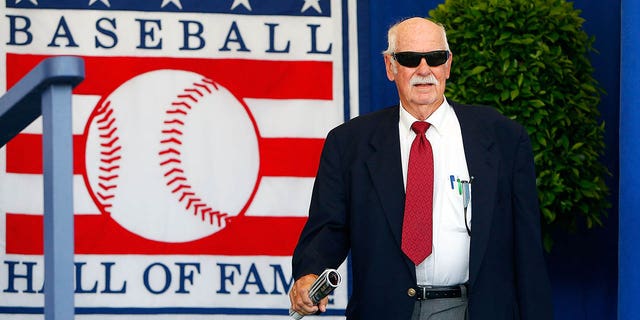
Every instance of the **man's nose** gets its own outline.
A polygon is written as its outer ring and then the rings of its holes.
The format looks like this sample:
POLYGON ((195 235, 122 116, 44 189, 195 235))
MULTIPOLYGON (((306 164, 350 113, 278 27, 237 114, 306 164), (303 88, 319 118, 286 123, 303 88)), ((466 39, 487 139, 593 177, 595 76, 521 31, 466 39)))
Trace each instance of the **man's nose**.
POLYGON ((423 74, 428 73, 430 73, 431 70, 429 65, 427 64, 425 56, 420 59, 420 63, 416 68, 416 72, 423 74))

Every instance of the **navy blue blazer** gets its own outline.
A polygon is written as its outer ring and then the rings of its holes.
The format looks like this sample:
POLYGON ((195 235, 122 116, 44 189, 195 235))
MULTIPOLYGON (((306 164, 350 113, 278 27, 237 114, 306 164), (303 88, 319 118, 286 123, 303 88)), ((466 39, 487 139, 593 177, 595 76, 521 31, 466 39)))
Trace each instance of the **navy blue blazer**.
MULTIPOLYGON (((407 295, 407 290, 416 284, 415 266, 401 250, 401 235, 405 197, 401 164, 398 125, 400 108, 396 106, 355 118, 333 129, 326 138, 313 191, 308 220, 304 227, 294 253, 292 262, 294 279, 310 273, 319 274, 326 268, 337 268, 350 252, 352 289, 346 312, 347 319, 388 320, 410 319, 415 301, 407 295)), ((535 320, 552 319, 551 293, 541 242, 539 209, 531 144, 525 128, 489 107, 463 105, 450 101, 460 123, 469 174, 475 177, 472 187, 472 228, 469 269, 469 315, 472 320, 528 319, 535 320)))

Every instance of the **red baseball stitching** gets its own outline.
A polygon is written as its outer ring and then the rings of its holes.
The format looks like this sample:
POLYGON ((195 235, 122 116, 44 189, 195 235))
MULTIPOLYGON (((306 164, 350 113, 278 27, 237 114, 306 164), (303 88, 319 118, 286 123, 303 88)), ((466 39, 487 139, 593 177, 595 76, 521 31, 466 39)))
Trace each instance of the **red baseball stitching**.
POLYGON ((193 83, 191 87, 185 88, 182 93, 178 95, 165 112, 166 118, 162 132, 163 137, 160 142, 162 150, 158 153, 160 157, 160 165, 165 171, 164 175, 166 184, 177 197, 179 202, 184 204, 186 210, 193 212, 193 215, 200 216, 203 221, 221 228, 225 226, 228 218, 228 214, 215 210, 210 207, 200 198, 196 194, 189 183, 182 166, 181 152, 182 142, 183 128, 185 124, 184 117, 186 117, 192 108, 197 107, 199 100, 207 94, 211 94, 214 90, 218 90, 217 84, 209 79, 204 78, 197 82, 193 83))
POLYGON ((121 153, 122 147, 119 142, 119 138, 117 134, 118 128, 115 123, 115 118, 113 114, 114 110, 111 106, 111 101, 107 100, 97 109, 96 120, 98 132, 98 139, 102 150, 100 153, 100 162, 98 178, 98 190, 96 193, 102 206, 107 214, 111 214, 112 200, 115 196, 115 190, 117 187, 116 181, 119 176, 118 172, 120 168, 118 163, 121 159, 121 153))

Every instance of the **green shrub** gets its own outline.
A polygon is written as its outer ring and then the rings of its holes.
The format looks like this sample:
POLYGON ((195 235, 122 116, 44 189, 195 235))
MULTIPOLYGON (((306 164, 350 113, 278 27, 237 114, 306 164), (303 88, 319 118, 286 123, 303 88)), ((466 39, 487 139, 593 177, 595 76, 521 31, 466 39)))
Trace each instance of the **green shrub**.
POLYGON ((602 224, 602 217, 607 215, 609 189, 604 180, 610 171, 598 160, 604 150, 604 123, 600 123, 598 107, 602 90, 592 75, 593 70, 588 55, 593 49, 593 37, 589 37, 582 29, 583 19, 579 17, 580 11, 564 0, 491 0, 487 1, 448 0, 429 12, 432 19, 443 24, 447 30, 448 39, 453 55, 451 78, 447 84, 447 97, 465 103, 490 105, 526 127, 531 137, 535 159, 540 203, 543 220, 544 246, 550 252, 552 245, 551 226, 574 231, 584 223, 588 228, 602 224))

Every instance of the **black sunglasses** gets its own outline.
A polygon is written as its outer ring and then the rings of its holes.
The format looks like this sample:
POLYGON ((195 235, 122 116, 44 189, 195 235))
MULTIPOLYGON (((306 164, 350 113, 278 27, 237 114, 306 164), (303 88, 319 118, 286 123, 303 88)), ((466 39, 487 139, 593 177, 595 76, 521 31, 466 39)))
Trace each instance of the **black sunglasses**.
POLYGON ((423 53, 419 52, 395 52, 391 54, 394 58, 400 65, 411 68, 414 68, 420 65, 422 58, 424 58, 429 66, 433 67, 438 66, 444 64, 448 60, 449 56, 449 51, 445 50, 437 50, 423 53))

